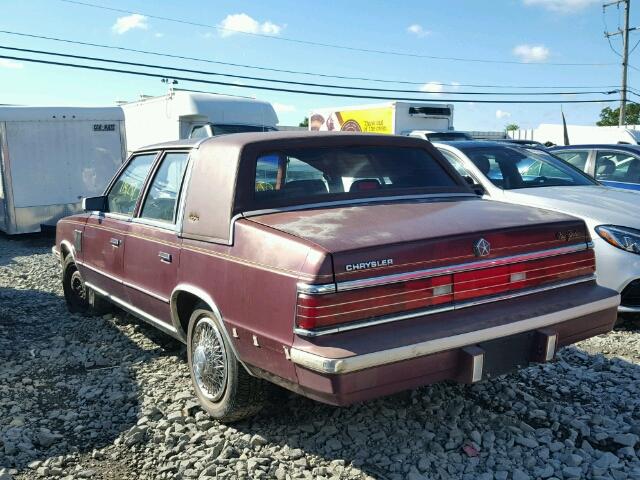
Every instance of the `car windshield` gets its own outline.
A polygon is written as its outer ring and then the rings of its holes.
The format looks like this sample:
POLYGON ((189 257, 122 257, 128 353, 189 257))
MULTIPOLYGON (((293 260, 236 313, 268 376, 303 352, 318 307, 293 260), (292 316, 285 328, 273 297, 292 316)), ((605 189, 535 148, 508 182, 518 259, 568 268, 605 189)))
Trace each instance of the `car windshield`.
POLYGON ((435 132, 433 133, 429 133, 426 135, 428 140, 432 142, 438 142, 459 141, 472 140, 472 137, 465 133, 459 132, 435 132))
POLYGON ((257 158, 256 166, 254 199, 260 208, 277 205, 299 204, 308 202, 337 201, 344 199, 420 194, 425 193, 456 192, 469 193, 460 178, 446 168, 426 150, 421 148, 360 146, 356 147, 306 148, 266 153, 257 158))
POLYGON ((493 184, 505 190, 557 186, 581 186, 598 184, 595 181, 582 172, 556 157, 542 151, 523 148, 503 146, 494 146, 478 148, 462 148, 464 153, 493 184))

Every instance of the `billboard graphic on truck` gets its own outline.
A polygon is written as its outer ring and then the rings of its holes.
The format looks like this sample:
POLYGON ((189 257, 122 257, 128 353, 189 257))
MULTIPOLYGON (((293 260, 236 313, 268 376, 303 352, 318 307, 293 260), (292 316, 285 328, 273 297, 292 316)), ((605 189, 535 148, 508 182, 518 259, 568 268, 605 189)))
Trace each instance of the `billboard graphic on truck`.
POLYGON ((394 134, 393 115, 393 107, 383 107, 383 108, 331 111, 319 111, 312 114, 309 122, 310 130, 329 131, 345 131, 366 132, 390 134, 394 134))

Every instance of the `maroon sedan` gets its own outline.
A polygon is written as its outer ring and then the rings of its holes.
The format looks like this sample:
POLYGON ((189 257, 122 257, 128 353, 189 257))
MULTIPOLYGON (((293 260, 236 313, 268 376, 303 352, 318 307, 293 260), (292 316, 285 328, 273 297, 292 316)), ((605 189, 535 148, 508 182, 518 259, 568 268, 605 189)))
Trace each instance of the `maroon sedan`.
POLYGON ((55 251, 63 266, 63 285, 68 306, 75 311, 101 311, 111 302, 186 343, 194 390, 205 409, 218 419, 233 421, 259 411, 269 381, 325 403, 344 405, 443 380, 474 382, 532 362, 552 360, 558 347, 609 331, 615 321, 619 295, 596 284, 594 253, 583 221, 560 213, 481 200, 430 143, 408 137, 307 133, 240 134, 151 146, 135 152, 116 175, 103 196, 85 199, 87 213, 66 218, 58 222, 55 251))

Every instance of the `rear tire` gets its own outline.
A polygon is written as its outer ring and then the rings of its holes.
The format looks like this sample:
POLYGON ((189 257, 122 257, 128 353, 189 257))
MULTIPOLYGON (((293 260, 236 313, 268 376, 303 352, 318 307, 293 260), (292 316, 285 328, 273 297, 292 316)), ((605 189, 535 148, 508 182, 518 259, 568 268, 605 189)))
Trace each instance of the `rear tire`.
POLYGON ((254 415, 262 409, 265 403, 267 386, 263 380, 251 376, 237 359, 223 333, 223 327, 213 313, 204 305, 198 305, 190 317, 187 338, 187 349, 188 363, 192 382, 199 402, 211 416, 223 422, 234 422, 254 415))
POLYGON ((72 256, 68 255, 63 261, 62 272, 62 281, 65 300, 69 311, 72 313, 77 313, 95 315, 102 315, 111 311, 113 307, 110 303, 86 287, 86 286, 72 256))

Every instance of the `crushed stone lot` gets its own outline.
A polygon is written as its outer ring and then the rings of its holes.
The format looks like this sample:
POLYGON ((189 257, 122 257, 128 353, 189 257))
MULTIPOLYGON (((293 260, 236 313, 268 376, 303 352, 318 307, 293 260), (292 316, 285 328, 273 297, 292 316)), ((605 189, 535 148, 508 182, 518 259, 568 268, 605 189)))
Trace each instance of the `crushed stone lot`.
POLYGON ((199 408, 191 388, 184 346, 121 312, 101 318, 68 314, 62 297, 58 264, 50 251, 53 239, 45 236, 0 238, 0 480, 49 478, 142 479, 236 479, 477 479, 481 480, 574 479, 640 479, 640 327, 628 321, 613 332, 561 350, 555 363, 537 366, 473 386, 441 384, 346 408, 329 407, 285 392, 257 417, 227 426, 211 419, 199 408))

